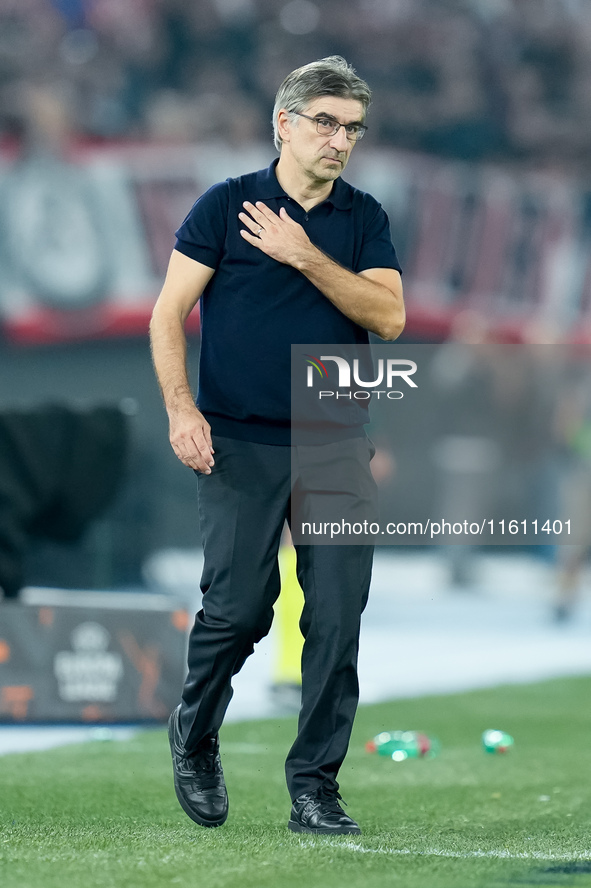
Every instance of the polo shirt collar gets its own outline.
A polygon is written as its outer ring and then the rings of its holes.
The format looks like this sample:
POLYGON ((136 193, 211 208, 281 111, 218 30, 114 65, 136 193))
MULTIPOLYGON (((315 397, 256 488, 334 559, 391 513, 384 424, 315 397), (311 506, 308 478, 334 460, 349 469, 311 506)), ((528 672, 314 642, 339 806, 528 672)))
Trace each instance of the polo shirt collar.
MULTIPOLYGON (((276 174, 276 168, 279 159, 277 157, 267 169, 262 170, 258 173, 257 180, 257 190, 260 195, 261 200, 288 196, 278 181, 276 174)), ((352 188, 340 177, 335 180, 331 193, 323 203, 331 203, 336 208, 340 210, 346 210, 352 208, 352 188)))

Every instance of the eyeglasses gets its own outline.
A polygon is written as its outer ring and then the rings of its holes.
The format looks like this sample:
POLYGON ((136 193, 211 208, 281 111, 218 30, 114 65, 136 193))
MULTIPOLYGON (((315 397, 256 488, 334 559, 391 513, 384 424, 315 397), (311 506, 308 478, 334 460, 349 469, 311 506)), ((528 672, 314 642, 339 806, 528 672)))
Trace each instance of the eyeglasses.
POLYGON ((344 128, 347 139, 353 143, 362 139, 368 128, 365 125, 357 123, 343 124, 330 117, 311 117, 295 110, 292 110, 288 113, 292 113, 311 121, 316 124, 316 129, 319 134, 325 136, 331 136, 337 134, 340 128, 344 128))

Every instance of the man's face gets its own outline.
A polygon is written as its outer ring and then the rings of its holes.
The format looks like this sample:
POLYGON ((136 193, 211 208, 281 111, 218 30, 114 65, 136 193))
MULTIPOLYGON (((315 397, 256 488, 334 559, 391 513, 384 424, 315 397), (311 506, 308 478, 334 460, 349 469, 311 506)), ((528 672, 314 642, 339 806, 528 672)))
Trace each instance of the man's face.
MULTIPOLYGON (((332 136, 321 135, 317 131, 315 123, 303 117, 296 116, 294 120, 290 120, 288 124, 289 129, 288 142, 284 139, 283 150, 289 150, 297 164, 308 177, 323 181, 334 181, 344 170, 355 143, 347 139, 343 126, 332 136)), ((363 105, 357 100, 326 96, 314 100, 301 112, 309 117, 317 118, 324 117, 345 124, 363 122, 363 105)))

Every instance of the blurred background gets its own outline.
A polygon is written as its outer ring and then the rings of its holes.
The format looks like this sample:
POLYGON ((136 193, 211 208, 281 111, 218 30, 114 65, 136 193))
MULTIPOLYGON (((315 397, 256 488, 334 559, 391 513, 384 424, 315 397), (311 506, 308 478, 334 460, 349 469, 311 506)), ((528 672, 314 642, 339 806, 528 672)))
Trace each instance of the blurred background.
MULTIPOLYGON (((591 6, 584 0, 291 0, 0 0, 0 584, 6 598, 23 601, 22 588, 166 593, 181 602, 196 599, 200 556, 194 480, 173 456, 147 346, 147 326, 179 225, 195 200, 213 182, 262 167, 273 159, 271 112, 277 86, 294 67, 331 54, 343 55, 374 90, 367 137, 354 153, 345 178, 379 198, 390 217, 393 240, 402 261, 409 321, 399 346, 482 343, 568 347, 579 362, 559 375, 558 392, 574 374, 565 415, 555 406, 544 417, 558 444, 549 476, 547 460, 532 484, 558 500, 562 476, 584 497, 577 507, 585 522, 591 467, 591 408, 587 394, 587 346, 591 336, 591 6)), ((488 547, 484 559, 476 547, 401 547, 381 553, 380 594, 394 628, 409 589, 440 596, 451 625, 479 599, 490 602, 501 589, 528 598, 523 625, 588 621, 585 593, 586 549, 547 546, 488 547)), ((446 410, 434 410, 433 438, 456 438, 442 463, 457 474, 468 451, 482 468, 482 447, 451 426, 446 410)), ((414 445, 408 433, 380 452, 379 478, 386 484, 414 445)), ((194 378, 200 348, 197 313, 189 322, 189 364, 194 378)), ((437 375, 446 394, 471 374, 461 360, 459 370, 437 375)), ((435 497, 431 474, 415 471, 417 485, 423 480, 435 497)), ((505 626, 514 619, 499 606, 494 612, 505 626)))

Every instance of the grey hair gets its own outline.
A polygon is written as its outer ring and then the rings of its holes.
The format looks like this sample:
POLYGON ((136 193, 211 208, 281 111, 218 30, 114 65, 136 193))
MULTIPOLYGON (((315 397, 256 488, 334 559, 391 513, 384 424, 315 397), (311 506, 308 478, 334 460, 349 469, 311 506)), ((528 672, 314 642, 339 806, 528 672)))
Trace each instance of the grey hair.
POLYGON ((340 56, 330 56, 305 65, 291 72, 282 83, 277 92, 273 112, 273 126, 275 147, 280 151, 282 142, 278 132, 278 114, 281 109, 297 112, 303 111, 312 100, 325 96, 330 96, 358 100, 363 106, 364 119, 371 101, 371 91, 367 83, 356 75, 355 69, 340 56))

